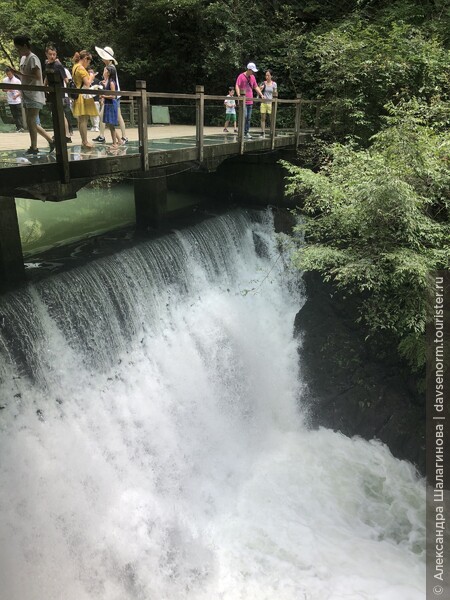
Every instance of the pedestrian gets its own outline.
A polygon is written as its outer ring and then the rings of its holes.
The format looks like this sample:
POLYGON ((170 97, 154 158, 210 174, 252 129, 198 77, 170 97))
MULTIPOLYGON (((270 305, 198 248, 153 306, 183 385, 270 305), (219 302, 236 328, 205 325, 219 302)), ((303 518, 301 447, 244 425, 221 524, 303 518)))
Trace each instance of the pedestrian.
MULTIPOLYGON (((115 57, 113 49, 111 47, 107 46, 103 48, 95 46, 95 49, 106 66, 111 65, 117 67, 118 63, 115 57)), ((128 143, 128 138, 126 134, 125 124, 121 113, 119 96, 117 97, 118 103, 118 121, 121 131, 121 143, 124 144, 128 143)), ((105 127, 103 120, 103 111, 100 114, 100 133, 98 137, 93 139, 94 142, 104 143, 105 141, 104 131, 105 127)), ((117 76, 117 90, 120 91, 120 84, 117 76)))
MULTIPOLYGON (((100 97, 97 90, 97 93, 93 93, 93 97, 95 105, 99 114, 98 116, 90 117, 91 125, 90 132, 100 132, 100 116, 101 110, 100 101, 100 97)), ((94 68, 89 68, 88 71, 89 74, 93 74, 94 77, 91 85, 91 89, 96 90, 103 89, 103 85, 101 85, 100 81, 97 77, 98 73, 94 71, 94 68)))
MULTIPOLYGON (((103 122, 110 130, 112 138, 112 144, 111 148, 116 149, 122 143, 120 135, 116 130, 118 123, 118 102, 117 98, 110 96, 103 96, 104 103, 103 118, 103 122)), ((110 65, 105 66, 103 74, 105 84, 103 89, 107 90, 116 91, 117 81, 117 72, 114 65, 110 64, 110 65)))
POLYGON ((255 63, 251 62, 247 64, 246 70, 237 77, 235 88, 237 96, 246 95, 245 106, 245 118, 244 135, 248 140, 252 137, 249 132, 253 105, 253 90, 255 90, 260 97, 264 98, 255 78, 254 73, 258 72, 255 63))
MULTIPOLYGON (((10 89, 6 91, 7 97, 7 102, 16 127, 16 132, 24 132, 22 114, 22 98, 20 90, 12 90, 10 89)), ((3 84, 21 84, 21 80, 14 76, 13 71, 11 67, 7 67, 5 70, 5 77, 3 80, 3 84)))
MULTIPOLYGON (((87 125, 89 116, 97 116, 98 113, 92 96, 87 97, 83 94, 78 94, 76 99, 73 102, 73 115, 78 119, 78 127, 82 142, 82 148, 91 150, 94 146, 87 140, 87 125)), ((72 78, 76 88, 89 88, 93 80, 93 74, 89 74, 87 70, 92 59, 92 55, 85 49, 80 52, 76 52, 72 60, 74 64, 72 71, 72 78)))
MULTIPOLYGON (((29 156, 34 156, 38 155, 37 137, 38 133, 49 143, 49 152, 53 152, 55 148, 55 144, 50 135, 38 124, 39 114, 45 103, 45 94, 41 91, 35 91, 23 90, 23 104, 25 111, 27 125, 29 132, 31 144, 30 148, 24 153, 29 156)), ((32 86, 43 86, 42 71, 42 66, 40 60, 31 50, 31 40, 29 36, 25 35, 16 35, 13 40, 14 46, 20 57, 20 71, 13 70, 13 74, 17 76, 21 81, 23 85, 32 86)))
POLYGON ((277 91, 277 84, 272 78, 272 72, 269 68, 265 73, 265 79, 263 83, 259 86, 263 94, 263 96, 267 101, 260 104, 261 124, 261 136, 264 137, 265 135, 266 119, 266 115, 270 116, 272 113, 272 105, 273 93, 277 91))
MULTIPOLYGON (((68 122, 69 130, 69 136, 72 137, 73 135, 73 130, 72 121, 73 117, 72 106, 72 100, 67 93, 65 94, 64 103, 64 111, 66 118, 68 122)), ((70 70, 64 65, 63 65, 66 77, 67 87, 72 80, 72 75, 70 70)))
POLYGON ((236 102, 233 98, 234 94, 234 87, 230 86, 228 90, 228 94, 225 100, 224 99, 224 104, 226 108, 226 118, 223 131, 227 133, 230 122, 234 129, 234 133, 237 133, 236 122, 236 102))
MULTIPOLYGON (((67 83, 68 81, 66 71, 64 67, 57 57, 57 51, 55 45, 48 43, 45 50, 46 57, 44 74, 45 72, 44 85, 48 85, 47 78, 47 70, 51 69, 60 80, 62 87, 67 87, 67 83)), ((72 141, 70 135, 70 129, 66 114, 64 114, 64 121, 66 142, 70 143, 72 141)), ((64 106, 65 97, 68 94, 65 94, 62 99, 63 105, 64 106)))

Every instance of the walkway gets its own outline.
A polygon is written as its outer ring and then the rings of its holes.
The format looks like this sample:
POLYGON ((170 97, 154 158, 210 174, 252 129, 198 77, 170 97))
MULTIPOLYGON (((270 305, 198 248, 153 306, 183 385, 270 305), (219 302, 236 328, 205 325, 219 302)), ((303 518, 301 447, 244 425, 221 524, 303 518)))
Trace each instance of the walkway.
MULTIPOLYGON (((263 137, 255 131, 252 139, 240 140, 238 134, 224 133, 218 128, 205 126, 200 145, 193 126, 148 126, 147 153, 141 148, 136 128, 127 130, 129 143, 115 149, 111 149, 111 143, 97 144, 90 150, 82 149, 78 132, 74 136, 72 144, 68 145, 65 166, 58 158, 55 151, 50 154, 44 144, 40 146, 41 153, 34 157, 26 157, 24 153, 30 141, 26 134, 12 133, 0 133, 0 143, 5 140, 0 149, 0 197, 17 197, 53 201, 58 201, 76 197, 76 191, 95 178, 135 172, 141 173, 151 169, 163 169, 167 175, 181 165, 196 165, 200 169, 213 172, 220 163, 228 158, 249 153, 261 153, 295 147, 297 136, 293 131, 277 131, 273 139, 269 136, 263 137), (147 164, 143 170, 143 157, 147 164), (5 150, 6 142, 11 149, 5 150)), ((298 132, 299 136, 308 136, 309 132, 298 132)), ((90 139, 98 135, 92 132, 90 139)))
MULTIPOLYGON (((274 151, 282 150, 295 151, 301 140, 319 130, 319 103, 301 99, 279 99, 275 94, 272 101, 271 128, 266 138, 256 133, 252 139, 244 139, 245 96, 237 98, 238 134, 224 133, 221 127, 205 127, 205 102, 220 110, 223 118, 224 96, 206 95, 203 86, 195 85, 195 94, 176 94, 161 92, 147 92, 145 80, 136 81, 136 91, 104 91, 104 96, 128 96, 135 108, 130 114, 138 116, 130 120, 131 124, 137 123, 138 128, 127 128, 129 143, 113 150, 110 144, 99 144, 88 150, 82 149, 78 131, 68 146, 65 139, 63 96, 65 92, 53 71, 47 71, 49 86, 36 86, 0 84, 2 90, 42 91, 48 93, 52 107, 53 129, 56 146, 55 152, 50 154, 47 146, 38 136, 39 154, 34 157, 24 156, 30 143, 28 133, 0 133, 0 278, 9 283, 23 279, 24 271, 21 244, 15 202, 16 197, 56 202, 76 198, 79 190, 92 181, 107 176, 125 176, 133 174, 136 212, 136 225, 139 229, 158 228, 168 213, 167 194, 167 178, 183 171, 198 171, 201 179, 203 173, 215 171, 225 159, 236 158, 241 163, 240 156, 265 154, 275 162, 276 158, 274 151), (190 111, 195 107, 195 125, 165 126, 149 125, 149 109, 155 106, 163 106, 167 103, 187 101, 190 111), (304 106, 310 110, 315 108, 314 124, 305 129, 304 106), (277 122, 278 107, 288 109, 277 122), (284 129, 288 122, 290 129, 284 129)), ((89 89, 73 89, 72 94, 90 93, 89 89)), ((243 174, 248 174, 248 163, 240 165, 243 174)), ((237 182, 246 182, 246 178, 236 174, 237 182)), ((89 139, 93 139, 98 134, 90 133, 89 139)), ((267 102, 256 98, 253 103, 267 102)))
MULTIPOLYGON (((195 86, 195 94, 176 94, 161 92, 147 92, 145 80, 137 80, 135 91, 105 91, 104 95, 128 97, 133 106, 131 124, 137 123, 138 129, 128 129, 129 144, 112 150, 111 144, 102 144, 87 150, 81 147, 78 132, 68 147, 65 140, 63 96, 65 92, 53 72, 48 71, 49 86, 14 86, 24 91, 43 91, 48 93, 52 108, 53 125, 56 148, 54 153, 50 154, 45 143, 38 139, 42 151, 35 157, 24 156, 29 143, 25 133, 0 133, 0 197, 20 197, 43 200, 58 201, 76 197, 76 191, 91 181, 100 177, 133 172, 141 177, 150 170, 163 169, 166 175, 178 165, 196 165, 200 170, 213 171, 227 158, 241 156, 248 153, 270 152, 289 148, 296 149, 302 137, 318 130, 319 103, 299 98, 291 99, 279 99, 276 95, 272 101, 271 130, 264 139, 258 134, 252 139, 244 139, 245 103, 244 95, 237 99, 238 134, 224 134, 221 127, 205 126, 205 104, 223 110, 224 96, 206 95, 203 86, 195 86), (148 125, 150 107, 163 106, 167 103, 187 101, 190 112, 195 108, 195 125, 165 126, 148 125), (315 104, 314 126, 305 129, 303 108, 314 109, 315 104), (277 120, 278 108, 289 110, 277 120), (290 129, 284 130, 288 121, 290 129)), ((74 89, 71 93, 82 94, 90 90, 74 89)), ((1 90, 13 89, 11 85, 0 84, 1 90)), ((264 101, 256 98, 255 105, 264 101)))
MULTIPOLYGON (((24 153, 29 146, 29 132, 19 133, 13 133, 0 133, 0 168, 4 169, 16 166, 23 166, 35 164, 46 164, 57 161, 55 155, 48 153, 48 147, 44 139, 38 135, 38 141, 40 152, 37 157, 25 157, 24 153)), ((110 133, 106 132, 106 143, 95 143, 94 150, 85 150, 81 148, 81 139, 79 133, 76 129, 72 138, 72 144, 68 144, 69 160, 74 161, 113 157, 114 156, 129 156, 139 154, 138 128, 127 128, 127 134, 129 143, 116 149, 111 149, 110 133)), ((157 126, 153 125, 148 127, 149 153, 181 149, 196 148, 196 126, 178 125, 157 126)), ((214 146, 233 143, 237 143, 237 134, 223 132, 221 127, 204 127, 204 146, 214 146)), ((268 137, 262 140, 259 130, 254 130, 252 140, 246 140, 245 144, 252 144, 257 141, 268 141, 268 137)), ((89 132, 89 140, 100 135, 95 132, 89 132)), ((277 132, 277 138, 286 137, 287 133, 277 132)))

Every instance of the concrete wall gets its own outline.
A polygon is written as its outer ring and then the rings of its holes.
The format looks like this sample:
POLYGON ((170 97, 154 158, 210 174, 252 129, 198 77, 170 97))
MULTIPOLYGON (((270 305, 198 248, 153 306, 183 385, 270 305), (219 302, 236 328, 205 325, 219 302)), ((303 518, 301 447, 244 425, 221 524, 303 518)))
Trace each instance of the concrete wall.
POLYGON ((286 173, 278 161, 289 157, 285 151, 276 151, 268 153, 258 153, 230 158, 221 163, 214 172, 188 172, 169 178, 168 183, 169 189, 194 193, 209 200, 215 199, 224 202, 281 206, 289 206, 284 194, 285 178, 286 173))

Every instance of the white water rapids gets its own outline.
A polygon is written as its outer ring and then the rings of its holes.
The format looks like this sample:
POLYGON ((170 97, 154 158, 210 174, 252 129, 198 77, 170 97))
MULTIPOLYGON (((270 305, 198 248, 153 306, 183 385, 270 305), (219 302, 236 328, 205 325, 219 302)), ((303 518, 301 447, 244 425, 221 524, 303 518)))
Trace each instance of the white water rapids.
POLYGON ((424 542, 425 487, 409 464, 395 459, 381 443, 348 438, 328 430, 308 430, 302 410, 302 388, 292 322, 303 301, 296 274, 288 270, 288 258, 279 254, 271 216, 234 212, 30 286, 0 300, 0 589, 0 600, 423 600, 425 593, 424 542))

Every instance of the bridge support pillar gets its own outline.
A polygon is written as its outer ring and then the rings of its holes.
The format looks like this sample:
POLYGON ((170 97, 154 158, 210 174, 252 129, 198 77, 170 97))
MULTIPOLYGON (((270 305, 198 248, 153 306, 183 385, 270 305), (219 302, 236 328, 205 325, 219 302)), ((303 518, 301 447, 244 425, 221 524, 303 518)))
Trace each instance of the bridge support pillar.
POLYGON ((13 197, 0 196, 0 287, 25 280, 25 272, 20 235, 17 216, 15 201, 13 197))
POLYGON ((139 174, 134 181, 134 191, 136 215, 136 228, 140 230, 155 229, 161 228, 167 214, 167 181, 165 169, 154 169, 139 174))

